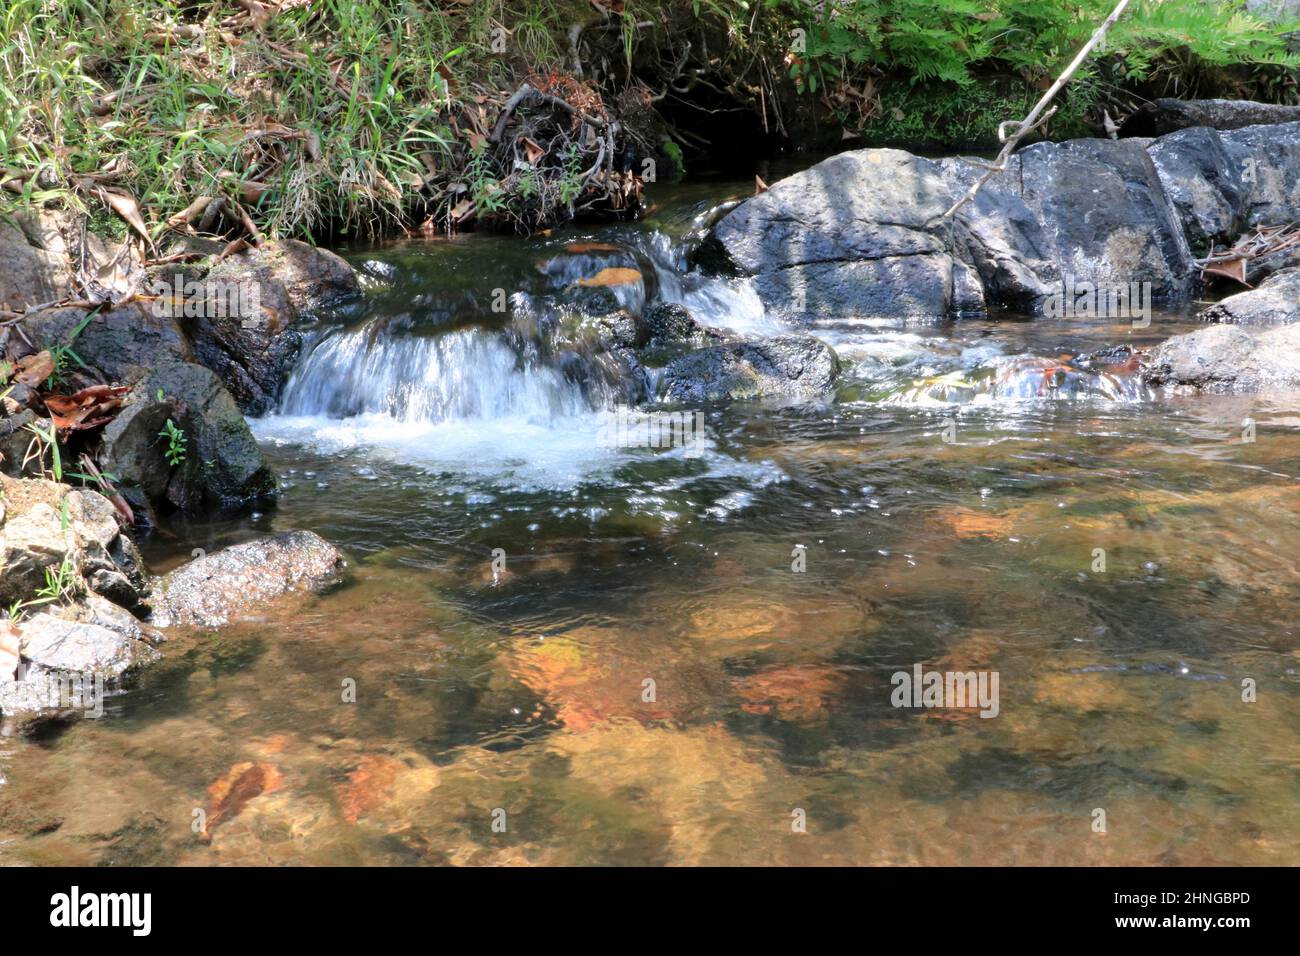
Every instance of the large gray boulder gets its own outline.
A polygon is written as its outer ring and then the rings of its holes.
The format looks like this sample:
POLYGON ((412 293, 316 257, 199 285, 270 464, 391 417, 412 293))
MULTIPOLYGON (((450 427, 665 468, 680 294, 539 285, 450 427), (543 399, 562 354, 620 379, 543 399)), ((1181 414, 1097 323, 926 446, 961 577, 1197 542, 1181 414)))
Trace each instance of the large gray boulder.
POLYGON ((1143 377, 1149 385, 1184 391, 1255 393, 1265 391, 1300 391, 1300 323, 1270 329, 1250 329, 1232 325, 1219 325, 1171 338, 1156 348, 1147 359, 1143 377))
POLYGON ((1225 324, 1252 326, 1263 326, 1287 324, 1300 322, 1300 267, 1275 274, 1257 288, 1230 296, 1201 312, 1199 316, 1202 320, 1225 324))
POLYGON ((777 336, 760 341, 723 344, 701 349, 680 357, 667 366, 664 373, 666 397, 673 401, 692 403, 764 398, 785 398, 805 400, 829 397, 839 370, 839 362, 832 348, 812 336, 793 334, 777 336))
POLYGON ((154 582, 154 623, 159 626, 190 625, 205 627, 221 627, 287 593, 320 591, 338 582, 345 562, 341 553, 318 535, 307 531, 294 531, 234 546, 197 558, 154 582))
POLYGON ((996 305, 1035 311, 1069 280, 1117 288, 1148 281, 1157 300, 1184 300, 1193 289, 1193 265, 1180 220, 1143 141, 1079 140, 1059 144, 1040 143, 1019 152, 949 224, 942 214, 986 169, 975 161, 952 159, 936 162, 896 150, 863 150, 839 155, 780 182, 719 220, 706 241, 703 260, 722 261, 752 279, 769 315, 795 322, 820 323, 843 318, 942 319, 996 305))
POLYGON ((768 191, 740 205, 716 224, 707 242, 714 252, 720 251, 741 273, 757 277, 755 286, 768 314, 799 323, 814 323, 846 316, 939 319, 948 317, 952 299, 952 264, 941 216, 952 200, 952 190, 940 164, 894 149, 868 149, 840 154, 773 185, 768 191))

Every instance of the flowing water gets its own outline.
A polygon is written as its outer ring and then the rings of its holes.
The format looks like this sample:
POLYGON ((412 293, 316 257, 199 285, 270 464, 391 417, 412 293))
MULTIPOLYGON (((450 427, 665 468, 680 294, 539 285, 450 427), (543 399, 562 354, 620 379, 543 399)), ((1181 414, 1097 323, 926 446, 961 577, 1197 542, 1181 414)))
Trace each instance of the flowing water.
MULTIPOLYGON (((1088 366, 1070 358, 1105 345, 1148 345, 1194 325, 1185 315, 1157 315, 1148 329, 1108 320, 1026 321, 1013 316, 922 326, 845 319, 814 331, 835 345, 849 369, 836 395, 820 403, 742 403, 706 409, 703 451, 610 448, 598 440, 599 411, 635 397, 625 374, 583 338, 559 299, 602 268, 638 268, 647 286, 616 288, 634 309, 646 298, 686 303, 702 323, 754 335, 780 331, 743 283, 688 273, 685 254, 725 186, 662 187, 646 221, 524 240, 475 236, 347 250, 365 276, 366 295, 321 319, 287 388, 281 412, 254 425, 284 485, 275 509, 172 527, 147 545, 153 567, 165 570, 190 552, 290 528, 313 528, 348 551, 349 582, 331 593, 288 603, 217 633, 176 633, 165 660, 109 701, 105 718, 0 741, 0 858, 17 863, 134 864, 768 864, 1284 864, 1300 853, 1300 509, 1300 396, 1167 398, 1146 395, 1125 366, 1088 366), (998 709, 893 707, 894 673, 924 669, 998 674, 998 709)), ((652 366, 638 387, 653 401, 660 379, 652 366)))

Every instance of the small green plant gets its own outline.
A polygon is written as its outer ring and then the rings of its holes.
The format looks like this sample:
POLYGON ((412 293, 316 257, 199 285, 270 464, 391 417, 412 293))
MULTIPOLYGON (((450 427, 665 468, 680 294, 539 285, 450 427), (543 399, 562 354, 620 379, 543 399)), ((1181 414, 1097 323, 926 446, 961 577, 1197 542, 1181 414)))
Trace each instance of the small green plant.
POLYGON ((48 347, 54 366, 54 370, 47 380, 47 389, 66 383, 68 373, 73 362, 82 369, 89 371, 89 368, 73 348, 73 344, 93 318, 96 312, 92 312, 87 314, 69 335, 67 342, 52 345, 48 347))
POLYGON ((168 418, 162 431, 159 432, 159 436, 167 439, 167 446, 165 454, 168 461, 173 467, 185 462, 187 439, 184 431, 176 425, 172 419, 168 418))

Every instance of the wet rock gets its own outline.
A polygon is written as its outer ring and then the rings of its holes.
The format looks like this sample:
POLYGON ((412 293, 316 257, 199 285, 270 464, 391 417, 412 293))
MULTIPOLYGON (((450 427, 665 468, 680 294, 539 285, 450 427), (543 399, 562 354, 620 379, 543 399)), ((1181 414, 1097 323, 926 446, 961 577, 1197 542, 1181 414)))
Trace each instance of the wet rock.
POLYGON ((1300 390, 1300 323, 1270 329, 1252 329, 1234 325, 1219 325, 1168 339, 1151 353, 1143 375, 1149 385, 1172 387, 1182 391, 1231 392, 1259 392, 1267 390, 1300 390))
POLYGON ((832 348, 812 336, 791 333, 755 342, 731 343, 708 347, 688 354, 672 362, 665 370, 666 393, 670 400, 685 402, 707 402, 770 397, 780 397, 806 400, 827 396, 833 387, 840 365, 832 348))
POLYGON ((80 308, 65 308, 39 313, 24 320, 23 327, 31 341, 47 346, 68 343, 84 363, 102 373, 106 382, 133 384, 153 369, 163 365, 194 360, 194 351, 177 321, 157 314, 148 303, 134 302, 96 313, 73 341, 72 334, 89 313, 80 308))
POLYGON ((1235 294, 1202 311, 1199 316, 1201 320, 1225 324, 1256 326, 1276 325, 1300 322, 1300 267, 1275 274, 1256 289, 1235 294))
POLYGON ((48 606, 12 625, 19 638, 20 663, 14 675, 0 674, 0 714, 6 718, 5 731, 30 729, 42 720, 102 715, 103 692, 120 686, 144 665, 160 658, 155 646, 164 639, 158 631, 140 623, 126 611, 92 594, 71 605, 48 606))
POLYGON ((128 488, 138 488, 152 501, 163 499, 182 511, 194 512, 206 507, 232 507, 274 492, 276 482, 236 402, 212 371, 192 363, 179 363, 154 370, 137 384, 121 413, 103 431, 100 462, 128 488), (173 467, 166 458, 167 440, 159 435, 169 417, 185 434, 184 461, 173 467))
POLYGON ((1272 125, 1300 121, 1300 106, 1289 106, 1250 101, 1225 99, 1183 100, 1172 98, 1164 98, 1155 100, 1133 114, 1121 125, 1120 135, 1124 137, 1146 137, 1161 136, 1181 130, 1199 127, 1221 130, 1234 130, 1257 125, 1272 125))
POLYGON ((217 294, 227 295, 225 308, 205 307, 193 320, 191 333, 198 362, 218 373, 244 411, 260 415, 274 408, 286 376, 301 348, 301 336, 290 326, 317 308, 355 293, 359 288, 356 273, 345 260, 333 253, 291 239, 266 243, 231 257, 216 265, 202 280, 209 302, 215 302, 217 294))
POLYGON ((155 582, 154 623, 160 626, 189 625, 220 628, 257 607, 286 593, 319 591, 337 582, 344 564, 341 553, 318 535, 304 530, 279 534, 266 539, 233 546, 196 559, 155 582))
POLYGON ((647 310, 642 318, 638 334, 639 344, 646 344, 657 341, 664 342, 682 341, 690 338, 697 331, 698 326, 688 310, 680 304, 658 303, 647 310))

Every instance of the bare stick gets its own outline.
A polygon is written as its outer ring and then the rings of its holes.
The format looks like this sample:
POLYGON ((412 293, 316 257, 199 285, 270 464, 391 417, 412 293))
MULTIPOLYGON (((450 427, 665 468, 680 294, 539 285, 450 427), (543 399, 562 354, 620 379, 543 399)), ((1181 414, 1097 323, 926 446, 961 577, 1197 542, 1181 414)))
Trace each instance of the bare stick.
POLYGON ((973 199, 983 185, 997 173, 1005 171, 1009 159, 1021 139, 1044 122, 1051 114, 1044 115, 1044 110, 1098 45, 1112 25, 1119 20, 1131 0, 1120 0, 1117 5, 1066 69, 1038 102, 1028 116, 1018 124, 1015 132, 1008 139, 1006 132, 1007 121, 999 125, 999 138, 1004 144, 993 166, 944 214, 943 219, 949 219, 964 205, 973 199))

